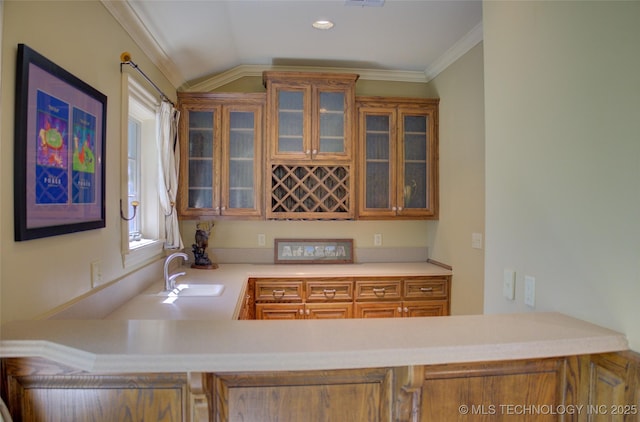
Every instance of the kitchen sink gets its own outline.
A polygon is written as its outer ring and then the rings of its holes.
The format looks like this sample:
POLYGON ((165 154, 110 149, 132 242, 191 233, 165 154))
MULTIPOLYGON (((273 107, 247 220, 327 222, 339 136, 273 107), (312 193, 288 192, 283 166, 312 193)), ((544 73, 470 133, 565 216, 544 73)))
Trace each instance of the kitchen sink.
POLYGON ((177 285, 172 291, 163 291, 157 294, 161 296, 178 297, 190 297, 197 296, 212 297, 219 296, 223 293, 225 286, 221 284, 192 284, 182 283, 177 285))

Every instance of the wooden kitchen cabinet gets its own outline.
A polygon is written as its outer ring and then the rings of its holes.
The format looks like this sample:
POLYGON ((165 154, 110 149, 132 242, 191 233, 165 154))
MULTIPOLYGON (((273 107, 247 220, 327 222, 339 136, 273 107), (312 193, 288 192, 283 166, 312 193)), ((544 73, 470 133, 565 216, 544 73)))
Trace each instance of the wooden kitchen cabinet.
POLYGON ((366 97, 357 97, 359 150, 357 160, 359 171, 358 219, 438 219, 438 181, 438 99, 421 99, 366 97))
POLYGON ((210 217, 233 217, 256 218, 261 216, 263 207, 262 198, 263 115, 265 98, 264 94, 239 94, 179 93, 181 154, 178 208, 181 217, 189 218, 210 217))
POLYGON ((450 276, 425 276, 423 277, 412 277, 404 278, 400 277, 368 279, 355 279, 356 290, 354 312, 354 318, 422 317, 427 316, 442 316, 449 315, 450 292, 450 276))
POLYGON ((341 278, 314 278, 305 280, 291 279, 250 279, 250 291, 254 292, 255 313, 245 309, 245 315, 255 315, 255 319, 370 318, 438 316, 449 315, 450 309, 450 276, 416 276, 414 277, 356 277, 347 279, 341 278))
POLYGON ((326 278, 313 278, 308 280, 264 279, 254 279, 255 293, 255 319, 315 319, 338 318, 353 318, 353 280, 326 278))
POLYGON ((196 422, 265 421, 407 421, 436 422, 454 420, 493 421, 497 420, 554 421, 558 420, 577 421, 638 421, 640 390, 640 354, 629 350, 613 353, 585 354, 545 358, 434 364, 356 369, 308 370, 279 370, 248 372, 135 373, 119 374, 87 372, 41 358, 3 358, 0 363, 0 394, 15 421, 179 421, 196 422))
POLYGON ((266 219, 352 219, 355 214, 355 183, 353 145, 355 137, 355 85, 358 75, 354 74, 287 72, 269 72, 262 73, 267 93, 267 112, 266 127, 268 151, 267 170, 269 185, 266 190, 266 219))
POLYGON ((269 151, 271 160, 294 160, 298 162, 317 160, 350 161, 352 156, 352 141, 355 130, 355 85, 358 75, 354 74, 346 74, 268 71, 263 73, 263 81, 267 91, 268 111, 267 119, 269 151))

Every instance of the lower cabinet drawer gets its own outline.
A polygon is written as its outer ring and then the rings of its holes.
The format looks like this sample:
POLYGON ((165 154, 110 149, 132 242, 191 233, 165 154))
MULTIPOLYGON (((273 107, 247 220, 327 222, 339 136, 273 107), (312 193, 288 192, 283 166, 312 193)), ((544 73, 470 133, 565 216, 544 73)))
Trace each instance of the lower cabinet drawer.
POLYGON ((306 286, 305 293, 306 301, 313 302, 342 301, 353 301, 353 281, 330 281, 314 280, 312 281, 306 281, 306 286))
POLYGON ((356 300, 397 300, 401 299, 401 279, 397 280, 356 280, 355 285, 355 292, 356 300))
POLYGON ((302 301, 303 295, 303 282, 296 280, 288 281, 276 280, 257 280, 255 283, 255 300, 260 302, 289 301, 302 301))
POLYGON ((422 278, 418 279, 404 279, 404 298, 407 299, 446 299, 448 296, 448 287, 449 283, 447 278, 422 278))

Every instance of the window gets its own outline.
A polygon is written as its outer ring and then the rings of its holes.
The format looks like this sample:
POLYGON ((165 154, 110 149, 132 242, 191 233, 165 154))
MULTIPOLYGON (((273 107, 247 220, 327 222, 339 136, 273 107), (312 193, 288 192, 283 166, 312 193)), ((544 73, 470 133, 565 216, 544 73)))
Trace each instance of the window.
POLYGON ((123 216, 129 220, 121 220, 123 265, 129 267, 144 263, 161 255, 163 247, 164 219, 161 215, 158 196, 158 153, 156 137, 158 100, 133 79, 130 75, 123 74, 123 124, 123 138, 122 142, 123 158, 123 164, 122 210, 123 216), (138 203, 134 217, 133 202, 138 203))

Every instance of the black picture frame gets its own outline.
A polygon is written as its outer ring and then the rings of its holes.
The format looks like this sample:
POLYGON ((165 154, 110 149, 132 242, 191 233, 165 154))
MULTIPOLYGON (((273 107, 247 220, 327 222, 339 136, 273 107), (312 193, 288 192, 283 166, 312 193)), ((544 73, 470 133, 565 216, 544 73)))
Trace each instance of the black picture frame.
POLYGON ((14 177, 14 207, 15 241, 21 241, 101 228, 105 228, 105 173, 107 97, 94 88, 24 44, 18 44, 15 102, 14 177))

